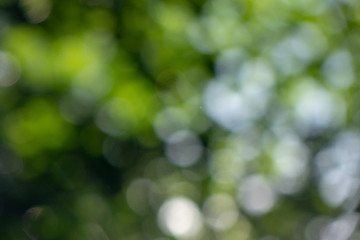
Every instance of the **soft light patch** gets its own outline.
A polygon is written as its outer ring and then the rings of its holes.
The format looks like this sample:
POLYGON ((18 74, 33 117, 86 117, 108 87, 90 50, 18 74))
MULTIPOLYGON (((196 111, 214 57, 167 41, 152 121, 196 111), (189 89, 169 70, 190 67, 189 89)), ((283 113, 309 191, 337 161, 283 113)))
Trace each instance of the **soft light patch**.
POLYGON ((165 233, 181 239, 193 237, 197 236, 200 232, 202 227, 202 221, 201 214, 198 208, 192 200, 182 197, 175 197, 166 201, 161 207, 158 213, 158 223, 161 230, 165 233))

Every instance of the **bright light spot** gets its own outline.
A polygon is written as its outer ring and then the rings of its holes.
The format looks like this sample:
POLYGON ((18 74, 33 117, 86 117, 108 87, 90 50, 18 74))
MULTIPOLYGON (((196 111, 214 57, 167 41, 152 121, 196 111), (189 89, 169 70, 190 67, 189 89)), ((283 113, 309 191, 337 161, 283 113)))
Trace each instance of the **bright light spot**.
POLYGON ((284 136, 281 140, 275 147, 273 155, 275 166, 275 168, 279 174, 289 178, 296 177, 302 175, 306 168, 307 164, 307 150, 306 146, 301 143, 295 136, 284 136))
POLYGON ((18 65, 11 55, 8 54, 0 51, 0 86, 3 87, 7 87, 11 86, 17 82, 20 76, 20 70, 18 65))
POLYGON ((311 84, 307 85, 306 83, 302 86, 303 85, 298 86, 299 95, 297 100, 295 104, 295 109, 296 123, 303 134, 308 135, 312 135, 317 134, 322 131, 329 127, 338 125, 343 122, 344 118, 345 105, 343 100, 340 98, 331 94, 330 92, 315 85, 311 84))
POLYGON ((309 91, 303 94, 298 101, 296 108, 296 113, 300 122, 300 124, 304 126, 308 131, 312 130, 311 128, 321 129, 326 127, 330 124, 332 112, 331 100, 329 96, 326 92, 318 91, 312 91, 310 88, 309 91))
POLYGON ((275 81, 274 71, 266 61, 262 59, 256 59, 242 64, 243 58, 240 53, 231 51, 226 54, 220 55, 217 60, 216 67, 217 74, 216 79, 209 82, 206 87, 203 95, 204 99, 205 111, 213 120, 222 126, 230 130, 237 130, 241 128, 247 127, 255 120, 262 116, 265 112, 271 96, 270 88, 272 87, 275 81), (235 63, 231 61, 235 59, 235 63))
POLYGON ((332 53, 326 60, 322 67, 323 73, 327 81, 336 86, 336 87, 340 87, 345 88, 350 86, 354 81, 354 69, 352 57, 349 51, 345 49, 339 49, 332 53))
POLYGON ((223 83, 218 81, 210 81, 205 90, 204 97, 205 110, 210 117, 222 126, 231 130, 237 129, 247 124, 255 117, 255 113, 252 107, 240 93, 235 91, 231 89, 223 83))
POLYGON ((187 167, 192 165, 196 163, 200 158, 202 154, 203 148, 201 143, 197 136, 190 132, 186 131, 179 131, 170 136, 167 142, 166 149, 166 154, 169 158, 170 162, 177 166, 183 167, 187 167))
POLYGON ((275 192, 271 188, 266 180, 262 176, 258 175, 253 175, 246 178, 241 184, 238 191, 238 200, 245 211, 252 215, 259 216, 257 215, 262 215, 270 211, 275 204, 277 200, 277 196, 275 192))
POLYGON ((193 201, 186 198, 180 197, 175 197, 166 201, 161 207, 158 213, 158 223, 160 228, 164 233, 180 238, 186 238, 193 237, 197 236, 200 232, 202 228, 202 219, 201 214, 198 208, 193 201))
POLYGON ((220 231, 224 231, 232 227, 237 221, 239 215, 238 210, 236 204, 234 200, 230 195, 224 194, 218 194, 214 195, 211 195, 206 201, 204 205, 204 213, 206 218, 206 222, 214 229, 220 231))
POLYGON ((348 240, 351 236, 356 227, 359 220, 359 215, 357 214, 350 214, 342 216, 331 223, 323 229, 320 240, 348 240))

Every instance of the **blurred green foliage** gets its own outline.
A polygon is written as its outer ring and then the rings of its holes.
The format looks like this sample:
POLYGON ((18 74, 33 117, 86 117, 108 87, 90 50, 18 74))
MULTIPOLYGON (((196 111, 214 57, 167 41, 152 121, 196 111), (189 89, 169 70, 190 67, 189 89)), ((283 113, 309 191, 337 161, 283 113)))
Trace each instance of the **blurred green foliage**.
POLYGON ((245 0, 84 0, 69 1, 48 0, 0 0, 0 226, 2 239, 116 239, 139 240, 149 239, 294 240, 342 240, 359 238, 360 163, 359 106, 360 87, 357 81, 360 58, 358 49, 360 16, 360 2, 353 0, 296 1, 282 0, 249 1, 245 0))

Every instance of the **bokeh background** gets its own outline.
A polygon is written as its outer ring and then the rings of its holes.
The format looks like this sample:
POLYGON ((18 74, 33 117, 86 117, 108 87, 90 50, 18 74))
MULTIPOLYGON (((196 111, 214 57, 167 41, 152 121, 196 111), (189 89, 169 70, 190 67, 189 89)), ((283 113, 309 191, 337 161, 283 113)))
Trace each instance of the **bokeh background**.
POLYGON ((360 59, 360 2, 356 0, 260 0, 0 0, 0 225, 1 239, 136 240, 213 240, 335 240, 360 239, 359 217, 360 181, 360 89, 358 79, 360 59))

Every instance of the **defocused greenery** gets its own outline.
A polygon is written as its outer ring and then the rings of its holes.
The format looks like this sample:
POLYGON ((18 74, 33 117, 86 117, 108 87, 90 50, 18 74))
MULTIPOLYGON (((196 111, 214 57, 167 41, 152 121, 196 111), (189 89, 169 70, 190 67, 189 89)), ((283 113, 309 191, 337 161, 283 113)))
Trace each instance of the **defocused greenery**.
POLYGON ((138 240, 151 239, 290 240, 336 240, 359 239, 360 163, 360 87, 358 81, 360 28, 360 2, 355 0, 264 0, 260 1, 234 0, 0 0, 0 219, 1 239, 115 239, 138 240))

